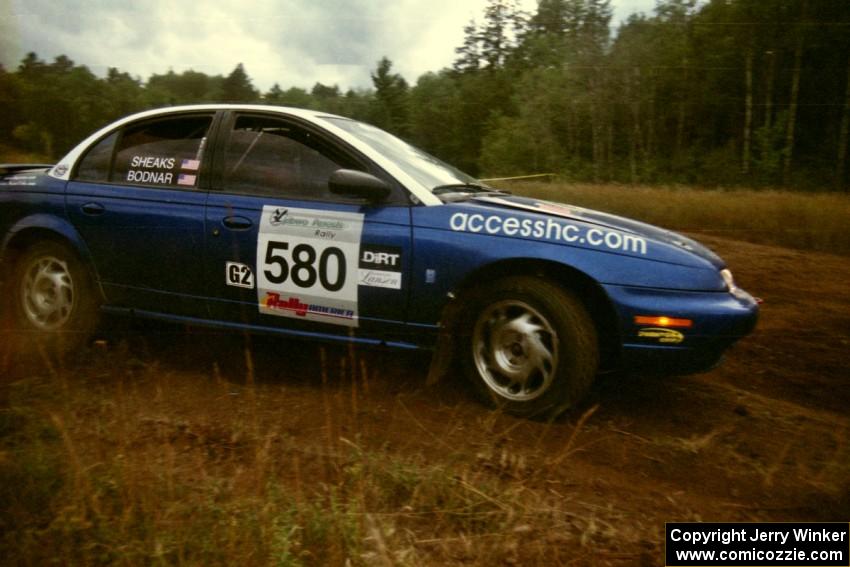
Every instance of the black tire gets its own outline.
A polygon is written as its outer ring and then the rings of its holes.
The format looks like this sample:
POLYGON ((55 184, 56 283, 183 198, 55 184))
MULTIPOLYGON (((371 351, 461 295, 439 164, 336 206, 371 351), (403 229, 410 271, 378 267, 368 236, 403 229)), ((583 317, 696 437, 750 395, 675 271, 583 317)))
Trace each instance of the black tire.
POLYGON ((536 277, 518 276, 505 278, 472 293, 467 299, 463 321, 464 348, 461 357, 464 372, 483 401, 508 413, 526 417, 553 418, 581 400, 594 380, 599 364, 599 352, 596 328, 591 317, 581 301, 571 292, 550 281, 536 277))
POLYGON ((32 245, 19 256, 14 266, 12 276, 8 284, 7 293, 16 347, 21 350, 28 351, 40 344, 60 352, 65 352, 85 342, 97 324, 98 302, 91 276, 74 251, 64 244, 51 241, 42 241, 32 245))

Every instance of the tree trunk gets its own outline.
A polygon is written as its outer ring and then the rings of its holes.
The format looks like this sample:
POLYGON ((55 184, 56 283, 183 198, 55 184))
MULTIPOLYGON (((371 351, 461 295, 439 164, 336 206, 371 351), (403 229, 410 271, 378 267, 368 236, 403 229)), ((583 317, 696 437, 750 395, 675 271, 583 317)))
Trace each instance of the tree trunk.
POLYGON ((648 103, 647 120, 647 131, 646 142, 644 152, 644 174, 650 171, 650 160, 653 160, 655 156, 655 105, 657 74, 653 70, 650 76, 650 93, 648 103))
POLYGON ((600 180, 602 153, 602 129, 601 118, 599 108, 599 102, 597 98, 598 93, 595 80, 591 79, 589 91, 594 100, 591 104, 590 109, 592 157, 593 176, 595 183, 600 180))
POLYGON ((773 93, 775 78, 775 52, 771 50, 766 52, 768 59, 768 66, 766 83, 765 106, 764 126, 766 131, 768 131, 772 124, 773 100, 773 93))
POLYGON ((614 115, 610 108, 606 114, 606 124, 605 159, 607 170, 607 176, 608 182, 614 178, 614 160, 613 156, 614 140, 614 115))
POLYGON ((681 99, 678 104, 677 120, 676 139, 675 153, 677 162, 681 159, 681 155, 683 150, 686 113, 687 87, 689 78, 688 75, 688 60, 686 56, 683 59, 683 73, 682 86, 680 92, 681 99))
POLYGON ((595 104, 593 104, 591 111, 592 163, 593 171, 593 178, 595 182, 598 182, 600 178, 601 154, 601 136, 599 120, 599 114, 595 104))
POLYGON ((847 84, 845 92, 845 98, 840 129, 836 171, 836 185, 838 189, 843 189, 850 192, 850 184, 845 184, 845 174, 848 139, 848 135, 850 132, 850 55, 848 55, 847 80, 847 84))
POLYGON ((630 149, 630 171, 632 184, 637 184, 639 180, 637 168, 637 160, 639 152, 645 154, 645 151, 642 152, 642 143, 641 139, 642 135, 640 125, 640 102, 641 84, 640 67, 634 67, 635 87, 632 91, 632 82, 630 78, 626 82, 629 87, 629 96, 631 105, 632 123, 633 122, 630 149))
MULTIPOLYGON (((801 64, 803 48, 803 30, 801 24, 797 28, 797 36, 794 55, 794 65, 792 79, 788 117, 788 121, 786 133, 783 173, 783 183, 786 187, 791 185, 791 178, 796 118, 798 103, 799 87, 801 71, 801 64)), ((803 20, 805 17, 806 6, 804 2, 803 7, 803 20)))
POLYGON ((633 124, 629 148, 629 159, 630 181, 633 186, 637 181, 637 158, 636 153, 637 143, 638 127, 636 122, 637 118, 637 112, 636 105, 632 91, 632 80, 626 71, 626 97, 631 107, 633 124))
POLYGON ((753 49, 747 49, 745 67, 745 84, 746 88, 745 101, 745 115, 743 137, 743 151, 741 171, 743 175, 747 176, 750 172, 751 138, 753 106, 753 83, 752 79, 753 71, 753 49))

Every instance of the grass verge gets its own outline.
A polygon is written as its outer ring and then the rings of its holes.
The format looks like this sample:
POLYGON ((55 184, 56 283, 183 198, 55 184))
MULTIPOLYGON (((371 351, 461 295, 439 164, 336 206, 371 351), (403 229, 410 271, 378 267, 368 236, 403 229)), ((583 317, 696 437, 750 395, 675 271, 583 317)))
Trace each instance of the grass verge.
POLYGON ((739 189, 710 190, 677 186, 661 187, 553 183, 503 183, 500 186, 517 194, 567 203, 630 217, 678 231, 709 234, 758 243, 844 254, 850 254, 850 233, 847 229, 847 223, 850 218, 850 196, 841 194, 739 189))

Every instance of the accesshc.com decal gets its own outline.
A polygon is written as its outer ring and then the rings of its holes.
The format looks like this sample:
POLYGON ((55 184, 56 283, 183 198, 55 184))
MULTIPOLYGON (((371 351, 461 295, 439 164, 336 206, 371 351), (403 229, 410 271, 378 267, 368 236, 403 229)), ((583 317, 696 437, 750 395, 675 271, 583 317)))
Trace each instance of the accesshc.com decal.
POLYGON ((579 244, 619 251, 644 255, 647 253, 647 241, 642 237, 626 233, 598 228, 585 228, 571 223, 561 222, 555 219, 523 219, 512 216, 473 214, 458 212, 451 216, 449 223, 451 230, 460 232, 483 233, 494 235, 517 236, 560 241, 572 244, 579 244))

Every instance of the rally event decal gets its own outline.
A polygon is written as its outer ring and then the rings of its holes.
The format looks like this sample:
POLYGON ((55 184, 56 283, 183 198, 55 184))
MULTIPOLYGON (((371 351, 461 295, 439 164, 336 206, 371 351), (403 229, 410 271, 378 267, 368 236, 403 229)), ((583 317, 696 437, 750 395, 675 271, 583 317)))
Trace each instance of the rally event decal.
POLYGON ((259 310, 264 314, 356 327, 358 323, 358 267, 364 214, 266 205, 263 209, 257 245, 257 259, 258 267, 256 275, 259 310))

